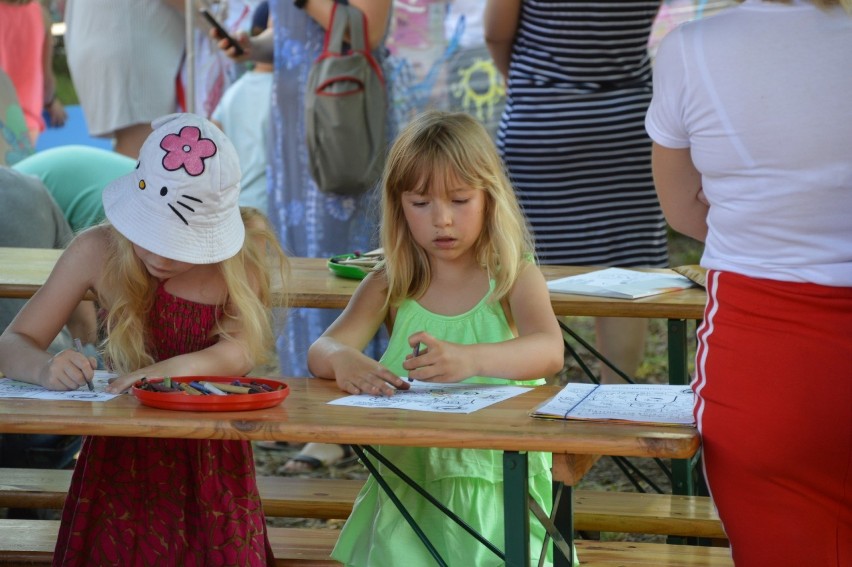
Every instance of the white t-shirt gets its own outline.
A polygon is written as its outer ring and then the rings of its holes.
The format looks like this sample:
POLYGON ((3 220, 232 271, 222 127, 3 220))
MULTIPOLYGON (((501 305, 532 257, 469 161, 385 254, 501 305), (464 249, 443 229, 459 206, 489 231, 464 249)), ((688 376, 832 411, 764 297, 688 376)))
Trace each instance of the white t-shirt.
POLYGON ((266 167, 268 162, 267 153, 270 124, 271 98, 273 83, 273 73, 248 71, 227 89, 212 115, 212 119, 220 123, 224 132, 233 143, 239 157, 242 176, 239 202, 240 206, 248 206, 257 208, 267 215, 268 207, 266 167))
POLYGON ((703 189, 711 204, 707 219, 709 231, 701 265, 755 277, 838 286, 852 286, 852 17, 839 8, 823 11, 801 0, 789 5, 748 1, 712 17, 682 25, 665 37, 655 59, 653 99, 646 118, 646 128, 652 140, 667 148, 690 148, 693 161, 702 176, 703 189))

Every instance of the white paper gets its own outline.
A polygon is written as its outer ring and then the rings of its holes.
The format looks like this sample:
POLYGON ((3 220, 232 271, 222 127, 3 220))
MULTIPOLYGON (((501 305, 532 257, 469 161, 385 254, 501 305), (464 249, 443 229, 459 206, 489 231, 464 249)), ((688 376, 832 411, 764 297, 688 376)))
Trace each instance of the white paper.
POLYGON ((338 405, 369 408, 373 409, 384 408, 447 413, 469 413, 524 393, 531 388, 527 387, 506 385, 462 383, 441 384, 414 380, 409 390, 399 390, 392 396, 377 396, 365 394, 349 396, 328 402, 331 405, 338 405))
POLYGON ((561 419, 616 420, 649 423, 674 424, 694 424, 693 410, 694 394, 689 386, 649 384, 631 384, 599 385, 580 383, 569 383, 558 394, 536 409, 532 415, 538 417, 561 419))
POLYGON ((104 390, 108 383, 109 378, 116 377, 116 374, 98 370, 94 376, 93 382, 94 391, 89 391, 87 386, 82 386, 76 390, 64 391, 49 390, 43 387, 7 378, 0 378, 0 398, 27 398, 49 400, 63 400, 97 402, 107 401, 119 395, 105 392, 104 390))
POLYGON ((695 286, 694 282, 683 276, 676 273, 644 272, 618 268, 605 269, 550 281, 546 284, 550 291, 557 292, 627 299, 633 299, 676 291, 695 286))

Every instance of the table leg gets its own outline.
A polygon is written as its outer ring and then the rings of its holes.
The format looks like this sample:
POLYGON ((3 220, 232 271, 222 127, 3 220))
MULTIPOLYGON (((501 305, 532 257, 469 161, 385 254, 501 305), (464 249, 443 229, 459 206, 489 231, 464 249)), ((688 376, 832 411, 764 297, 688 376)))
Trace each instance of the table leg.
POLYGON ((557 537, 561 537, 565 543, 573 543, 574 533, 573 494, 574 488, 599 459, 600 455, 581 455, 553 454, 553 462, 554 500, 553 504, 552 521, 554 528, 560 535, 554 536, 555 549, 553 556, 554 567, 573 567, 573 545, 567 546, 558 541, 557 537))
POLYGON ((505 451, 503 455, 504 487, 504 526, 506 567, 530 567, 530 536, 528 478, 528 457, 525 452, 505 451))
POLYGON ((668 329, 667 339, 668 343, 668 364, 669 384, 682 385, 688 384, 689 380, 688 370, 687 331, 687 321, 683 319, 667 319, 668 329))
MULTIPOLYGON (((505 554, 491 542, 433 496, 374 448, 369 446, 351 445, 361 461, 404 518, 415 532, 439 566, 447 567, 447 564, 435 548, 424 532, 399 499, 371 460, 367 457, 367 453, 379 461, 390 471, 467 532, 496 555, 500 559, 505 561, 505 554)), ((527 460, 526 453, 524 453, 523 467, 526 473, 527 460)), ((523 489, 526 494, 527 489, 524 483, 523 489)), ((529 535, 527 530, 527 541, 529 541, 529 535)))
MULTIPOLYGON (((668 346, 669 384, 684 385, 689 384, 688 363, 687 332, 687 321, 683 319, 668 319, 668 346)), ((672 459, 672 494, 687 495, 695 495, 694 466, 688 459, 672 459)))

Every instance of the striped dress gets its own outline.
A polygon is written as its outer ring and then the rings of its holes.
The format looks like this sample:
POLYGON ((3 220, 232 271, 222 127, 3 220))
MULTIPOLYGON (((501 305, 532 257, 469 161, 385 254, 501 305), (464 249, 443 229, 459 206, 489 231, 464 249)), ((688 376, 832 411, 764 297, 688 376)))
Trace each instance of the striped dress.
POLYGON ((536 248, 541 264, 666 267, 668 262, 665 222, 653 187, 650 156, 651 142, 644 129, 644 117, 651 98, 651 62, 646 46, 660 2, 640 0, 587 2, 523 0, 511 58, 506 104, 498 132, 498 145, 536 240, 536 248))

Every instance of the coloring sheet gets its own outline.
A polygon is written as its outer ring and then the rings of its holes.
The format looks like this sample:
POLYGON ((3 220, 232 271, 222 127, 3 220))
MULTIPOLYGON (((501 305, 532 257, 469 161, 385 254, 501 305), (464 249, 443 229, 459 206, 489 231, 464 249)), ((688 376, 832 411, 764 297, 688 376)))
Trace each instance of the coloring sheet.
POLYGON ((567 277, 549 281, 547 285, 550 291, 556 292, 626 299, 633 299, 676 291, 695 286, 693 282, 687 278, 672 271, 667 273, 655 272, 643 272, 635 270, 616 268, 608 268, 579 275, 567 277))
POLYGON ((0 378, 0 398, 28 398, 50 400, 61 400, 99 402, 108 401, 118 395, 104 392, 108 379, 116 376, 116 374, 99 370, 95 372, 93 381, 94 391, 89 391, 86 385, 71 391, 59 391, 49 390, 43 387, 7 378, 0 378))
POLYGON ((411 389, 397 391, 393 396, 353 395, 331 401, 329 405, 340 405, 375 409, 384 408, 447 413, 469 413, 521 394, 531 389, 527 387, 490 384, 458 383, 443 384, 415 381, 411 383, 411 389))
POLYGON ((580 383, 569 383, 555 396, 543 404, 532 413, 533 417, 557 419, 611 420, 659 424, 694 424, 693 410, 694 394, 689 386, 648 384, 633 384, 599 385, 580 383))

